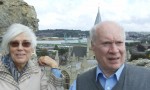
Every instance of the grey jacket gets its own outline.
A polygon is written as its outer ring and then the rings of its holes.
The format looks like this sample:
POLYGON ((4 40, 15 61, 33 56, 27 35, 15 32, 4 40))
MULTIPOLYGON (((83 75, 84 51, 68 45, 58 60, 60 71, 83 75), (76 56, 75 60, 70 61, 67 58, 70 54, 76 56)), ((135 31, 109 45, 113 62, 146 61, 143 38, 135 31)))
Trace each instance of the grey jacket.
POLYGON ((12 77, 10 72, 5 68, 4 64, 0 61, 0 90, 64 90, 63 85, 63 78, 57 78, 52 74, 50 75, 50 79, 49 81, 45 74, 46 74, 44 69, 41 70, 41 67, 36 63, 30 60, 29 60, 27 69, 25 71, 21 76, 18 81, 18 82, 15 81, 13 77, 12 77))
MULTIPOLYGON (((125 66, 122 72, 119 80, 115 86, 114 86, 112 90, 150 90, 150 70, 140 67, 136 66, 129 65, 125 64, 125 66)), ((95 68, 91 70, 82 74, 77 77, 77 90, 104 90, 100 83, 98 82, 96 82, 96 68, 95 68)))

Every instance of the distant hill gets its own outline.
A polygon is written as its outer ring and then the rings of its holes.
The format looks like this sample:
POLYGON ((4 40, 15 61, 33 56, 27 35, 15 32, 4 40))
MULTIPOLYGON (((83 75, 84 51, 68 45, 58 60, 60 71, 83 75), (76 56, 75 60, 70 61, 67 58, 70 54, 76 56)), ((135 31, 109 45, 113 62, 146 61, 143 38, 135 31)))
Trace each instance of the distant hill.
MULTIPOLYGON (((58 37, 62 38, 73 37, 88 37, 89 35, 89 31, 76 30, 64 29, 48 29, 46 30, 40 30, 35 32, 37 37, 40 37, 38 38, 43 37, 58 37)), ((148 41, 150 42, 150 32, 126 32, 126 39, 129 40, 134 40, 145 41, 143 42, 148 41)))
POLYGON ((89 35, 89 31, 73 30, 65 29, 49 29, 47 30, 40 30, 35 32, 37 37, 88 37, 89 35))

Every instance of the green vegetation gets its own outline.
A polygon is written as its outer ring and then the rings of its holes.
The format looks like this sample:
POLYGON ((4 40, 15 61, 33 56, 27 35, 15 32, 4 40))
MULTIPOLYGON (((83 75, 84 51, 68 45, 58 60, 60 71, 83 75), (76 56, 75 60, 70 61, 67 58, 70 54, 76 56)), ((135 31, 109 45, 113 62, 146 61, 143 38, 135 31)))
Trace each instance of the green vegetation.
POLYGON ((59 55, 63 55, 68 52, 68 49, 66 48, 60 48, 56 45, 55 44, 54 50, 58 50, 59 55))

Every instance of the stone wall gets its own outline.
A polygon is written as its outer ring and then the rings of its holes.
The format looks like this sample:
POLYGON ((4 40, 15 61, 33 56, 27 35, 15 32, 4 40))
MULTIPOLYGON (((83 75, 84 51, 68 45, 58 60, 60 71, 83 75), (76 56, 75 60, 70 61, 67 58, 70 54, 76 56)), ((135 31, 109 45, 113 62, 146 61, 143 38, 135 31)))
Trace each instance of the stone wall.
POLYGON ((3 34, 6 30, 8 27, 9 26, 13 23, 20 23, 30 27, 31 28, 35 31, 38 30, 38 21, 36 12, 33 6, 28 5, 27 3, 22 0, 0 0, 0 12, 1 10, 0 19, 0 36, 3 35, 3 34))

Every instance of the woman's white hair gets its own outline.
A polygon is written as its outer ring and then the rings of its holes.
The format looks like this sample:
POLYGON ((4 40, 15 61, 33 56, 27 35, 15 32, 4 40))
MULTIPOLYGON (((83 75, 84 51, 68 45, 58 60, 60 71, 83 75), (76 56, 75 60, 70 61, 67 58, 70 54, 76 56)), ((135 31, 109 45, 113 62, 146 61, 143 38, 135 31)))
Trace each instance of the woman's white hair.
POLYGON ((37 43, 36 39, 36 36, 33 31, 33 30, 26 26, 19 23, 15 23, 13 24, 9 27, 8 28, 8 29, 4 35, 2 39, 2 45, 1 43, 2 52, 6 54, 9 54, 9 44, 11 40, 12 40, 17 36, 22 33, 26 34, 31 40, 31 45, 35 52, 37 43))

